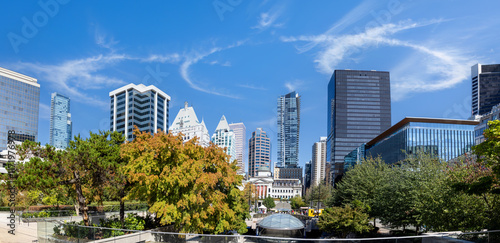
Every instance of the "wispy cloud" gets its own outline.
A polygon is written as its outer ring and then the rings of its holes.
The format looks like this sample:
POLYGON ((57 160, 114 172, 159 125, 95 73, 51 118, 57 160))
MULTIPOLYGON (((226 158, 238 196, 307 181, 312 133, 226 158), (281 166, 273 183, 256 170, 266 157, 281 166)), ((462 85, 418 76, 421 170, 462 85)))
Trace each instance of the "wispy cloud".
POLYGON ((259 16, 257 25, 256 25, 250 28, 255 29, 264 30, 273 27, 280 27, 284 25, 284 23, 276 23, 279 17, 282 15, 284 7, 282 6, 275 6, 270 10, 266 12, 262 12, 259 16))
POLYGON ((207 85, 201 84, 192 79, 190 75, 190 67, 206 57, 218 52, 240 46, 245 42, 240 40, 239 42, 225 47, 214 47, 207 51, 201 52, 193 52, 184 56, 184 59, 180 67, 179 71, 181 76, 188 84, 192 88, 199 91, 207 93, 230 98, 238 99, 241 97, 231 94, 225 93, 214 88, 206 88, 207 85))
POLYGON ((101 29, 97 29, 95 32, 94 39, 95 37, 95 43, 99 46, 108 49, 113 50, 114 46, 118 44, 119 42, 114 40, 114 38, 112 37, 108 37, 101 29))
POLYGON ((294 91, 298 91, 298 90, 302 85, 303 87, 304 82, 301 80, 293 80, 295 81, 290 81, 285 83, 284 85, 288 90, 290 92, 294 91))
MULTIPOLYGON (((403 71, 392 72, 392 79, 397 81, 392 84, 393 98, 396 100, 403 98, 407 93, 414 92, 423 92, 434 91, 452 87, 467 78, 467 67, 471 63, 467 56, 462 52, 458 50, 428 47, 423 44, 417 44, 407 41, 391 37, 397 33, 402 31, 439 23, 446 21, 441 19, 418 23, 407 21, 395 24, 391 23, 368 29, 361 33, 355 34, 333 35, 326 33, 319 35, 312 36, 282 37, 281 40, 285 42, 295 42, 302 41, 312 43, 321 46, 314 61, 317 65, 318 71, 330 75, 338 64, 354 54, 370 48, 377 48, 381 46, 398 47, 404 47, 409 48, 418 53, 426 56, 428 60, 422 70, 414 67, 409 67, 403 71), (431 80, 425 79, 423 73, 433 77, 431 80)), ((401 65, 399 69, 404 68, 401 65)))
POLYGON ((58 91, 72 97, 72 99, 77 101, 107 108, 108 102, 86 94, 85 90, 92 90, 119 85, 126 84, 123 80, 99 74, 102 70, 121 61, 129 59, 126 55, 119 55, 112 54, 108 55, 100 55, 92 57, 67 61, 57 64, 46 64, 19 62, 13 65, 17 70, 28 70, 36 73, 41 80, 51 83, 53 87, 58 91))
POLYGON ((252 85, 248 84, 240 84, 236 86, 249 89, 260 90, 268 90, 266 89, 265 88, 252 85))

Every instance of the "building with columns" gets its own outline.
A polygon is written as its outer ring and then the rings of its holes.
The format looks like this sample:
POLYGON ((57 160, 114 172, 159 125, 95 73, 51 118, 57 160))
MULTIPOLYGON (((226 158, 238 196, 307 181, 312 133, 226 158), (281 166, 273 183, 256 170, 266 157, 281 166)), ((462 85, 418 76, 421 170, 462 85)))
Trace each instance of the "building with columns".
POLYGON ((173 135, 177 135, 182 132, 183 136, 184 142, 188 141, 193 138, 197 136, 199 144, 204 147, 208 147, 210 143, 210 137, 207 129, 205 124, 203 120, 200 122, 197 117, 193 107, 189 107, 187 102, 185 102, 184 107, 180 109, 171 126, 169 130, 173 135))
POLYGON ((142 84, 136 85, 132 83, 110 92, 110 130, 121 132, 129 142, 134 139, 133 130, 136 125, 141 132, 155 133, 159 130, 164 131, 168 131, 168 120, 170 96, 165 93, 153 85, 147 86, 142 84))

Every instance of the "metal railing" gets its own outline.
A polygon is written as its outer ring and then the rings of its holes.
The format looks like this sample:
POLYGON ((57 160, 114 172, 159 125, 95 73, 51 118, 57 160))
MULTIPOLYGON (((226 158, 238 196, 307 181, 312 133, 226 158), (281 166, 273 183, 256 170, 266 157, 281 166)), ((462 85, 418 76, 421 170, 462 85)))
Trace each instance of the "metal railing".
POLYGON ((371 243, 404 243, 408 242, 429 243, 459 242, 462 243, 470 242, 481 243, 489 243, 500 242, 500 230, 461 233, 463 232, 444 232, 428 234, 416 236, 392 237, 368 238, 334 239, 283 238, 279 237, 256 236, 248 235, 216 235, 162 232, 158 230, 151 230, 145 231, 116 229, 101 227, 83 226, 81 225, 64 223, 60 221, 47 219, 37 222, 37 232, 38 242, 44 243, 47 242, 145 242, 155 243, 166 242, 183 243, 187 242, 194 243, 263 243, 271 242, 288 243, 296 242, 301 243, 332 243, 336 242, 343 243, 348 242, 371 243))

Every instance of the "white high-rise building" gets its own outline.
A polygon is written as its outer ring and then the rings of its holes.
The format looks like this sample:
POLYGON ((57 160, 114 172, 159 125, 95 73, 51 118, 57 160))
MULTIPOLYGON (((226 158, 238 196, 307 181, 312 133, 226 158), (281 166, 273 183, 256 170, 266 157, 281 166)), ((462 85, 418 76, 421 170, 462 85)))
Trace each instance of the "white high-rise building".
POLYGON ((211 141, 216 145, 222 148, 225 148, 228 155, 231 156, 231 161, 235 160, 236 158, 235 133, 234 135, 234 133, 230 128, 224 115, 223 115, 220 120, 215 132, 212 136, 211 141))
POLYGON ((210 143, 210 137, 204 121, 199 122, 193 107, 188 107, 188 103, 186 101, 184 107, 185 108, 181 108, 178 113, 174 120, 174 121, 169 130, 173 135, 177 135, 182 132, 184 141, 187 141, 195 137, 199 138, 198 139, 198 143, 204 147, 208 147, 210 143))
POLYGON ((244 174, 245 168, 245 159, 246 137, 246 129, 245 125, 241 122, 239 123, 235 123, 229 124, 229 128, 233 131, 235 136, 236 158, 239 167, 238 174, 244 174))
POLYGON ((327 137, 320 137, 320 141, 315 143, 314 144, 312 148, 312 159, 311 168, 311 184, 312 186, 316 186, 320 184, 325 178, 326 155, 326 141, 327 137))
POLYGON ((136 85, 132 83, 117 89, 109 93, 110 99, 111 114, 110 131, 117 131, 123 134, 128 141, 134 140, 133 130, 136 125, 141 132, 147 132, 151 134, 155 133, 159 130, 164 131, 168 131, 168 110, 170 98, 168 95, 153 85, 147 86, 142 84, 136 85))

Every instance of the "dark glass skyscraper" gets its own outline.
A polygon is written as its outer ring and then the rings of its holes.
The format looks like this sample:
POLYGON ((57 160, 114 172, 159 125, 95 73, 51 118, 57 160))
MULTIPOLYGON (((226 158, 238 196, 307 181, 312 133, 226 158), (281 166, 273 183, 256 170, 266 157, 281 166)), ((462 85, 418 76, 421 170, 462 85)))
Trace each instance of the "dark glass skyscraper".
POLYGON ((72 126, 70 108, 70 99, 67 97, 57 93, 52 93, 51 98, 51 105, 50 128, 50 145, 62 149, 66 149, 69 145, 69 141, 71 140, 72 132, 72 126))
POLYGON ((327 107, 328 113, 327 122, 327 162, 331 167, 329 179, 336 181, 343 172, 343 167, 344 157, 360 145, 369 141, 387 129, 391 126, 391 110, 390 87, 390 79, 389 72, 379 71, 335 70, 329 83, 328 88, 328 102, 327 107))
POLYGON ((38 131, 39 101, 40 91, 40 84, 37 83, 37 79, 9 70, 0 67, 0 151, 7 148, 8 131, 11 130, 15 131, 14 140, 22 142, 26 140, 37 141, 38 131))
POLYGON ((490 112, 493 107, 494 106, 500 103, 500 64, 485 65, 477 64, 471 67, 472 89, 472 115, 483 115, 490 112))
POLYGON ((300 121, 300 96, 294 91, 288 94, 283 95, 278 98, 277 110, 278 114, 277 120, 278 132, 277 136, 278 144, 277 155, 278 160, 276 163, 276 167, 281 167, 294 168, 298 166, 299 139, 300 121))

